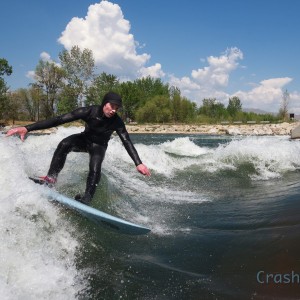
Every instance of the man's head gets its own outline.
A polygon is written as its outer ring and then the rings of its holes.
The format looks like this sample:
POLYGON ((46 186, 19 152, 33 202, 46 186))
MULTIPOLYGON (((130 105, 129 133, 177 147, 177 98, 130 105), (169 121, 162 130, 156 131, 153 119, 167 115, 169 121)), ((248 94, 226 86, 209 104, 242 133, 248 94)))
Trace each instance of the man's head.
POLYGON ((118 109, 122 107, 122 101, 121 96, 113 92, 110 92, 104 95, 102 103, 104 115, 109 118, 115 115, 118 110, 118 109))

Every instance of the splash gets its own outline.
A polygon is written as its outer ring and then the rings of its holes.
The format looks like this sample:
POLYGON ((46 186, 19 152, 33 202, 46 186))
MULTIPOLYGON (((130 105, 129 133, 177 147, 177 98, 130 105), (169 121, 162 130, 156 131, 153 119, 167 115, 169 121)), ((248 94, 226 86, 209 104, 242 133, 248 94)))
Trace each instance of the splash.
POLYGON ((236 170, 241 166, 247 164, 252 165, 255 171, 254 173, 249 173, 249 177, 254 180, 267 180, 282 177, 285 172, 298 170, 300 166, 300 143, 297 141, 291 141, 286 137, 245 137, 247 138, 232 141, 228 144, 219 146, 211 157, 213 171, 229 168, 230 169, 236 170))
POLYGON ((1 197, 0 216, 0 231, 1 237, 0 250, 1 256, 0 279, 0 289, 1 299, 74 299, 83 286, 77 279, 80 275, 75 266, 75 253, 79 244, 68 221, 61 217, 56 207, 42 197, 42 188, 30 182, 27 178, 29 170, 45 171, 50 158, 43 155, 42 151, 49 153, 55 142, 46 137, 28 137, 29 141, 22 143, 17 137, 7 138, 0 136, 1 155, 0 160, 1 167, 0 172, 0 193, 1 197))

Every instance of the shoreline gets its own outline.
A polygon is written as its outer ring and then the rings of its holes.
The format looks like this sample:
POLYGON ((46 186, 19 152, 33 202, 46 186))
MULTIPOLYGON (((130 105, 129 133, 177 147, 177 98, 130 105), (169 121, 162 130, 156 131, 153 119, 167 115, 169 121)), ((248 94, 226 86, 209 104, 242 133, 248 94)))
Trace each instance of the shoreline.
MULTIPOLYGON (((129 134, 197 134, 220 135, 251 135, 256 136, 271 135, 291 135, 291 131, 298 126, 300 126, 300 122, 299 121, 290 123, 285 122, 276 124, 213 124, 211 125, 207 124, 203 125, 183 124, 148 124, 144 125, 140 124, 125 124, 129 134)), ((31 132, 31 134, 50 134, 56 131, 57 127, 48 129, 31 132)), ((15 125, 13 126, 7 126, 0 129, 0 130, 5 132, 10 129, 19 125, 15 125)))
POLYGON ((293 129, 300 125, 300 122, 296 122, 290 123, 284 122, 277 124, 229 124, 197 125, 189 125, 185 124, 179 125, 176 124, 172 125, 170 124, 166 125, 162 124, 156 125, 135 125, 127 124, 126 127, 130 134, 138 133, 143 134, 198 134, 221 135, 252 135, 256 136, 271 135, 290 135, 293 129))

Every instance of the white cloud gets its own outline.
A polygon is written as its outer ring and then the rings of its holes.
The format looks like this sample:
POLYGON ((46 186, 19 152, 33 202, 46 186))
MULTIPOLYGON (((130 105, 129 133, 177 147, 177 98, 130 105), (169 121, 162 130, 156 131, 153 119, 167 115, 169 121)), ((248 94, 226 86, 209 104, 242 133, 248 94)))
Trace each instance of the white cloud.
POLYGON ((46 62, 47 61, 51 61, 51 56, 46 52, 42 52, 40 55, 41 60, 46 62))
POLYGON ((163 74, 162 69, 158 70, 158 64, 148 68, 144 67, 151 57, 148 53, 138 54, 136 50, 139 46, 138 42, 134 40, 134 36, 130 32, 130 22, 124 18, 121 8, 118 4, 114 4, 108 1, 102 1, 89 6, 87 14, 84 18, 75 17, 69 22, 58 41, 69 51, 74 45, 78 45, 82 49, 87 48, 93 51, 95 62, 100 72, 104 71, 121 77, 132 78, 136 77, 141 73, 150 73, 157 71, 157 74, 163 74))
POLYGON ((200 85, 191 80, 190 78, 185 76, 186 77, 178 78, 173 75, 170 75, 169 78, 169 82, 171 86, 175 86, 179 88, 183 94, 188 95, 186 94, 190 94, 196 91, 200 91, 200 85))
POLYGON ((294 113, 300 115, 300 93, 295 91, 295 92, 290 93, 290 99, 288 108, 290 113, 294 113))
POLYGON ((225 87, 228 85, 229 77, 230 72, 231 72, 238 67, 238 60, 243 59, 243 55, 242 51, 235 47, 226 50, 222 55, 218 57, 210 56, 207 58, 208 66, 202 69, 194 70, 192 72, 192 78, 198 83, 204 85, 204 84, 217 89, 221 87, 225 87))
MULTIPOLYGON (((243 55, 242 51, 235 47, 226 50, 224 53, 217 57, 213 56, 209 56, 207 59, 207 66, 197 70, 193 70, 190 77, 186 77, 178 78, 174 76, 169 76, 169 80, 170 84, 176 86, 181 90, 183 95, 194 101, 199 105, 201 105, 204 98, 215 98, 226 105, 228 104, 228 99, 233 96, 238 96, 242 102, 243 108, 257 108, 271 112, 278 112, 281 104, 283 90, 293 79, 289 77, 274 78, 262 80, 259 84, 255 83, 250 91, 243 91, 241 90, 234 93, 228 93, 226 89, 228 88, 230 74, 239 67, 245 70, 245 67, 240 65, 239 61, 243 59, 243 55)), ((293 111, 296 113, 300 113, 300 93, 291 93, 290 96, 289 111, 293 111)))
POLYGON ((249 91, 239 91, 233 94, 239 97, 244 107, 259 108, 263 110, 271 111, 275 112, 279 110, 280 105, 282 98, 283 89, 286 85, 292 81, 293 78, 285 77, 283 78, 274 78, 266 80, 261 81, 260 84, 249 91))
POLYGON ((140 77, 145 77, 149 76, 155 78, 161 78, 165 76, 165 73, 162 71, 161 64, 157 63, 155 65, 148 67, 142 67, 139 71, 140 77))
POLYGON ((154 78, 161 78, 165 76, 165 74, 162 69, 161 66, 161 64, 157 63, 156 64, 150 67, 142 67, 138 72, 140 75, 140 77, 145 77, 150 76, 154 78))
POLYGON ((35 71, 31 71, 33 70, 29 71, 26 73, 26 77, 30 79, 31 80, 35 80, 35 71))
POLYGON ((170 84, 179 88, 185 96, 194 101, 199 105, 201 105, 204 98, 215 98, 219 101, 224 102, 228 101, 229 94, 224 90, 228 86, 230 73, 238 67, 239 65, 238 61, 243 58, 243 54, 241 50, 235 47, 228 49, 218 57, 210 56, 207 59, 208 66, 201 69, 192 70, 191 77, 187 77, 177 78, 173 75, 169 77, 170 84))

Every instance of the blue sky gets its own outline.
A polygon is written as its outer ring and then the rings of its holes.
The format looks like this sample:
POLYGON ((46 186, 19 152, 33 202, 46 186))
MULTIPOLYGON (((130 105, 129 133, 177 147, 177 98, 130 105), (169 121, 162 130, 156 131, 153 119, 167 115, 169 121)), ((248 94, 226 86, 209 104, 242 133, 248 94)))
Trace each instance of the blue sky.
POLYGON ((300 44, 299 39, 300 19, 298 15, 300 10, 300 0, 189 0, 185 1, 173 0, 117 0, 113 1, 35 0, 10 0, 1 4, 0 19, 1 29, 0 57, 5 58, 13 68, 13 75, 5 78, 12 90, 28 86, 32 79, 34 69, 40 59, 58 61, 58 55, 61 50, 70 48, 74 45, 91 49, 94 53, 98 73, 103 71, 116 75, 123 80, 132 80, 144 76, 151 75, 180 88, 184 96, 200 105, 204 97, 215 97, 219 101, 227 105, 229 97, 238 96, 241 100, 244 108, 258 108, 276 113, 279 109, 283 90, 287 89, 290 95, 289 111, 300 114, 300 44))

